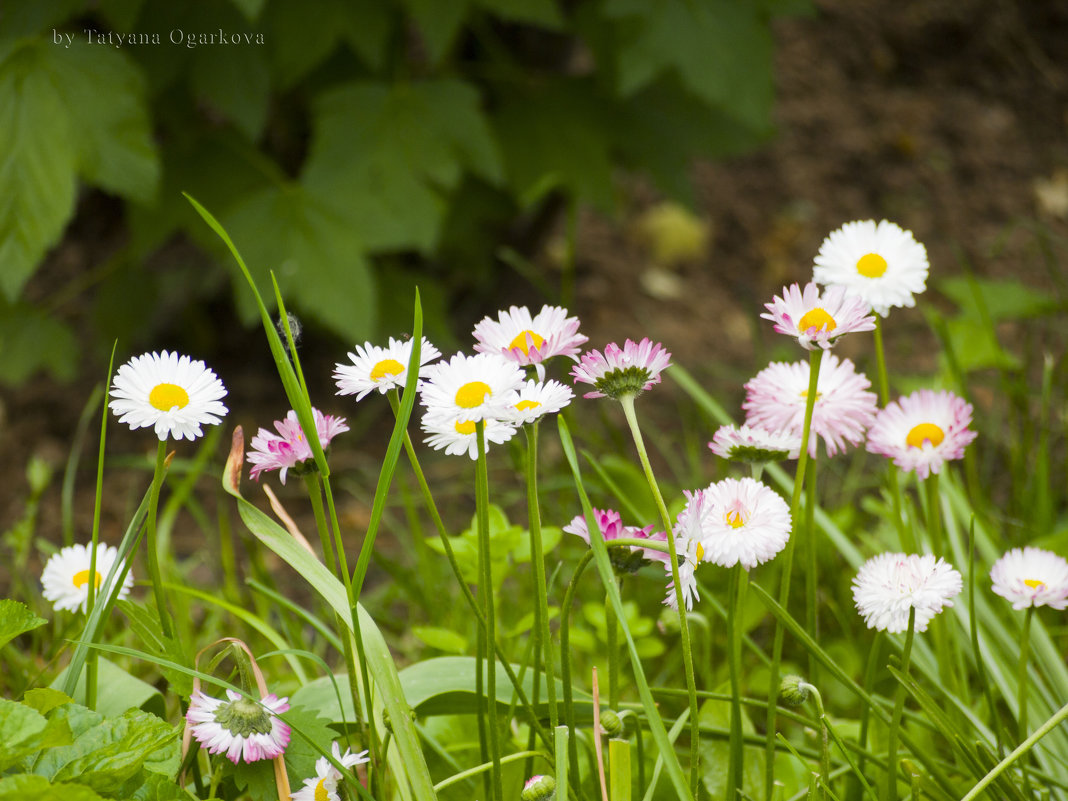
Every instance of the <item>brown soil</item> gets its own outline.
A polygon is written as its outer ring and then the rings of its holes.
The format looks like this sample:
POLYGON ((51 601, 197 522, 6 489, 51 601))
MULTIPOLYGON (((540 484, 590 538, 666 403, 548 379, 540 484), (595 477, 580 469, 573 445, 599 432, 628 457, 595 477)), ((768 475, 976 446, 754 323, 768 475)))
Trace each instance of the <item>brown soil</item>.
MULTIPOLYGON (((1019 3, 1008 0, 896 3, 879 0, 819 1, 817 16, 777 22, 778 138, 752 155, 695 167, 699 214, 715 231, 704 256, 672 268, 681 293, 648 293, 648 251, 628 234, 635 218, 659 199, 645 185, 630 186, 631 208, 617 221, 586 213, 580 218, 579 263, 574 307, 593 346, 628 337, 649 336, 667 343, 678 363, 725 390, 728 408, 736 410, 740 383, 763 365, 770 339, 754 316, 784 283, 807 280, 822 237, 849 219, 888 218, 913 231, 929 250, 933 284, 968 265, 979 275, 1011 276, 1054 294, 1059 278, 1042 257, 1037 231, 1056 243, 1068 239, 1068 210, 1039 200, 1035 185, 1068 168, 1068 5, 1055 1, 1019 3)), ((81 408, 101 370, 96 364, 69 387, 41 377, 0 398, 0 437, 6 457, 0 482, 0 531, 21 517, 26 490, 25 467, 31 453, 43 456, 61 471, 81 408)), ((238 335, 211 364, 226 375, 238 421, 253 431, 286 406, 258 331, 238 335)), ((30 290, 99 268, 122 239, 114 204, 92 194, 30 290)), ((934 350, 921 310, 904 310, 891 316, 890 353, 917 373, 935 369, 934 350)), ((128 471, 110 475, 104 530, 112 541, 123 527, 130 497, 142 493, 148 474, 128 471)), ((88 531, 95 446, 91 436, 79 476, 77 531, 88 531)), ((38 536, 60 541, 58 473, 42 504, 38 536)), ((152 446, 113 427, 112 453, 139 453, 152 446)), ((349 454, 345 467, 374 472, 373 458, 349 454)), ((380 429, 383 417, 364 412, 357 425, 366 432, 380 429)), ((343 349, 333 343, 317 374, 326 376, 343 349)), ((356 501, 344 514, 362 517, 366 510, 356 501)), ((330 392, 325 379, 319 397, 330 392)))

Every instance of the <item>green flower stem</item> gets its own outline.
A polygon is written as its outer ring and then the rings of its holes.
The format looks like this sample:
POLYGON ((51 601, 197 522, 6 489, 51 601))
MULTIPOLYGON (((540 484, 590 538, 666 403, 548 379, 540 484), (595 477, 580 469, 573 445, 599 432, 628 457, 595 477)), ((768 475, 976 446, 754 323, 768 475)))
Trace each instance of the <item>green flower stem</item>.
MULTIPOLYGON (((915 541, 902 516, 902 494, 897 467, 890 461, 887 468, 887 482, 892 505, 892 513, 902 549, 907 553, 916 553, 915 541)), ((880 404, 884 408, 889 402, 889 384, 882 330, 882 318, 878 313, 874 313, 876 325, 873 333, 877 362, 880 404)))
POLYGON ((554 729, 559 724, 555 685, 555 662, 549 622, 549 616, 541 524, 540 506, 538 498, 537 477, 538 421, 534 421, 530 426, 525 427, 527 442, 527 489, 528 521, 534 577, 534 583, 537 602, 535 609, 535 656, 533 660, 536 674, 540 655, 545 669, 550 727, 554 729), (542 655, 537 654, 539 643, 543 651, 542 655))
MULTIPOLYGON (((427 511, 430 516, 441 541, 445 555, 463 596, 482 631, 486 628, 485 618, 477 600, 465 581, 451 545, 450 538, 437 508, 409 435, 405 432, 403 444, 414 473, 427 511)), ((494 648, 496 655, 512 684, 520 703, 527 711, 530 724, 547 748, 552 749, 553 741, 551 737, 540 724, 530 701, 500 646, 495 643, 494 648)), ((396 401, 395 392, 389 395, 392 403, 396 401)))
POLYGON ((606 638, 608 661, 608 705, 614 712, 617 708, 619 700, 618 676, 619 672, 618 657, 618 645, 616 631, 618 623, 610 598, 606 596, 604 606, 605 612, 606 638))
POLYGON ((729 663, 729 676, 731 701, 730 724, 730 753, 728 765, 727 798, 738 798, 742 789, 744 746, 743 740, 740 685, 741 669, 741 632, 744 600, 748 582, 748 573, 740 563, 730 570, 728 595, 729 599, 728 613, 729 663))
POLYGON ((885 796, 886 801, 897 801, 897 747, 898 735, 905 702, 905 685, 909 675, 910 660, 915 630, 915 608, 910 608, 906 637, 902 655, 901 670, 903 680, 899 683, 895 693, 895 700, 893 714, 889 733, 887 751, 887 788, 885 796))
POLYGON ((177 634, 169 613, 158 560, 157 533, 156 522, 160 491, 165 470, 165 462, 167 454, 167 439, 158 443, 153 482, 151 486, 146 529, 146 563, 153 588, 154 596, 160 619, 161 631, 164 637, 174 639, 177 645, 177 634))
POLYGON ((337 576, 338 570, 324 509, 321 488, 318 478, 318 473, 314 471, 308 471, 302 477, 311 502, 322 549, 324 561, 327 567, 337 576))
POLYGON ((476 424, 476 437, 478 452, 476 467, 476 513, 483 574, 480 579, 484 596, 484 609, 486 617, 485 637, 486 677, 487 726, 489 730, 490 757, 493 764, 491 781, 494 801, 503 801, 496 695, 496 659, 493 654, 496 641, 491 542, 489 532, 489 500, 488 473, 485 449, 485 420, 479 420, 476 424))
POLYGON ((924 482, 927 498, 927 516, 926 520, 932 553, 937 557, 944 556, 944 546, 941 523, 941 511, 939 489, 939 474, 931 472, 924 482))
MULTIPOLYGON (((1021 633, 1017 680, 1018 678, 1018 738, 1021 742, 1025 739, 1027 731, 1027 712, 1028 666, 1030 647, 1030 630, 1035 607, 1032 603, 1026 610, 1021 633)), ((1031 794, 1029 777, 1027 773, 1026 762, 1021 765, 1025 783, 1025 793, 1029 798, 1031 794)))
POLYGON ((1056 728, 1068 718, 1068 704, 1066 704, 1030 736, 992 769, 963 797, 960 801, 974 801, 983 791, 990 784, 999 776, 1013 763, 1032 749, 1036 743, 1056 728))
MULTIPOLYGON (((802 438, 794 482, 791 503, 791 522, 794 529, 784 548, 779 600, 779 605, 786 609, 788 602, 793 559, 797 536, 797 521, 803 485, 809 457, 808 452, 811 425, 818 388, 818 379, 823 350, 817 349, 809 352, 810 374, 802 432, 802 438)), ((765 745, 765 796, 771 799, 774 788, 774 769, 776 720, 777 710, 776 698, 780 679, 780 670, 784 633, 782 622, 776 620, 769 680, 769 690, 767 706, 765 745)))
POLYGON ((647 480, 655 500, 667 538, 673 583, 680 624, 681 647, 689 701, 691 735, 690 762, 690 788, 692 795, 697 796, 697 786, 700 774, 700 737, 698 709, 693 661, 688 624, 680 577, 673 526, 657 482, 654 476, 636 416, 634 404, 634 395, 625 395, 619 398, 647 480))
MULTIPOLYGON (((798 687, 803 690, 807 690, 811 695, 817 708, 818 718, 820 722, 821 739, 820 750, 820 797, 825 801, 828 797, 829 784, 831 776, 830 745, 830 726, 824 708, 821 695, 815 686, 807 682, 802 682, 798 687)), ((848 761, 848 755, 843 748, 843 754, 848 761)))
POLYGON ((874 313, 875 321, 875 328, 873 333, 877 362, 877 368, 879 384, 879 395, 881 403, 884 407, 889 401, 889 384, 882 330, 882 317, 878 313, 874 313))
MULTIPOLYGON (((807 567, 806 574, 806 627, 813 639, 819 639, 819 631, 817 610, 818 558, 817 530, 814 521, 817 491, 817 471, 818 459, 812 459, 809 463, 805 489, 805 524, 804 529, 806 540, 807 567)), ((811 682, 818 682, 818 661, 810 652, 808 676, 811 682)))

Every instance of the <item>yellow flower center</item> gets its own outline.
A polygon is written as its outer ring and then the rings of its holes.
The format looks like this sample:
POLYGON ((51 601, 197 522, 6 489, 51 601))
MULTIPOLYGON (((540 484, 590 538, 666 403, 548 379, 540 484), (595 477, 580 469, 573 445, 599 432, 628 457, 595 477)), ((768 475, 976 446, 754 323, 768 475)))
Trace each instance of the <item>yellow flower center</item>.
POLYGON ((463 422, 456 422, 454 426, 458 434, 468 435, 476 433, 476 423, 472 421, 465 421, 463 422))
POLYGON ((523 330, 510 342, 509 349, 520 348, 525 355, 529 355, 528 336, 535 348, 539 348, 544 344, 545 339, 537 333, 530 330, 523 330))
POLYGON ((809 311, 803 315, 799 322, 799 329, 804 332, 814 327, 818 330, 829 332, 834 330, 837 326, 837 324, 833 317, 822 308, 817 307, 809 311))
MULTIPOLYGON (((800 399, 807 401, 808 397, 808 390, 807 389, 800 391, 800 399)), ((816 400, 819 401, 821 397, 821 393, 817 391, 816 400)))
POLYGON ((1034 579, 1025 579, 1024 583, 1028 588, 1033 589, 1037 589, 1044 586, 1044 582, 1034 579))
POLYGON ((491 388, 486 383, 479 381, 474 381, 467 383, 460 387, 455 396, 455 401, 457 405, 463 408, 474 408, 482 404, 487 396, 492 394, 491 388))
MULTIPOLYGON (((88 570, 83 570, 74 574, 72 578, 72 582, 75 587, 80 589, 88 583, 90 571, 88 570)), ((98 570, 95 574, 95 579, 94 583, 96 588, 100 587, 102 580, 102 576, 98 570)))
POLYGON ((725 522, 733 528, 736 529, 743 527, 746 522, 741 512, 736 510, 730 510, 725 515, 725 522))
POLYGON ((370 376, 371 380, 376 382, 387 376, 396 376, 401 374, 405 367, 398 361, 394 359, 385 359, 375 364, 371 371, 370 376))
POLYGON ((882 276, 885 272, 887 268, 887 262, 881 255, 874 253, 868 253, 860 258, 857 262, 856 267, 858 273, 863 276, 869 278, 876 278, 882 276))
POLYGON ((917 425, 910 430, 906 438, 906 444, 912 447, 921 448, 925 442, 929 442, 934 446, 938 446, 944 440, 944 432, 936 424, 924 422, 917 425))
POLYGON ((696 547, 696 557, 695 561, 699 562, 702 561, 705 552, 703 547, 699 542, 696 547))
POLYGON ((155 386, 151 391, 149 397, 150 404, 158 410, 166 412, 176 407, 180 409, 185 407, 189 402, 189 395, 185 389, 177 385, 169 383, 162 383, 155 386))
POLYGON ((325 785, 327 779, 325 777, 319 780, 315 787, 314 795, 315 801, 328 801, 329 797, 329 792, 325 785))
POLYGON ((515 408, 520 411, 525 411, 539 407, 543 404, 534 400, 524 399, 515 404, 515 408))

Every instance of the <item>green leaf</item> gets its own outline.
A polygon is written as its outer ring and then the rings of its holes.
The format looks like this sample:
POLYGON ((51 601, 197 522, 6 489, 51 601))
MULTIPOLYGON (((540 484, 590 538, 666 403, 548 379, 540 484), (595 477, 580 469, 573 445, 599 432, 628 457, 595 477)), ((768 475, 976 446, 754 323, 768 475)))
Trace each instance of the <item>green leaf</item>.
MULTIPOLYGON (((0 295, 0 384, 19 385, 41 370, 64 382, 73 379, 79 355, 77 342, 71 329, 60 321, 31 306, 19 303, 8 305, 0 295)), ((4 252, 7 244, 0 241, 0 252, 4 252)))
MULTIPOLYGON (((160 718, 164 717, 166 708, 163 696, 155 687, 133 676, 114 663, 103 657, 98 657, 98 686, 96 711, 108 718, 118 717, 130 709, 145 709, 160 718)), ((83 670, 73 695, 74 700, 81 704, 85 703, 85 692, 86 674, 83 670)), ((67 675, 66 667, 51 684, 52 689, 64 686, 67 675)))
POLYGON ((586 79, 558 79, 522 87, 506 94, 494 112, 493 123, 503 156, 508 185, 519 198, 522 205, 532 205, 553 190, 564 189, 581 201, 590 203, 605 211, 613 209, 616 203, 612 158, 608 149, 614 132, 614 113, 593 81, 586 79))
POLYGON ((560 28, 564 21, 554 0, 476 0, 477 5, 503 19, 536 25, 553 29, 560 28))
POLYGON ((617 24, 619 40, 615 65, 620 93, 626 95, 639 91, 665 72, 675 72, 684 84, 698 96, 755 132, 768 132, 771 127, 770 113, 773 97, 772 64, 772 38, 766 19, 754 5, 730 0, 664 0, 654 5, 638 0, 607 0, 602 13, 617 24))
POLYGON ((411 633, 422 642, 432 648, 456 654, 463 654, 467 652, 468 643, 464 637, 450 629, 439 627, 432 627, 419 626, 411 628, 411 633))
POLYGON ((26 691, 22 702, 44 715, 53 709, 68 703, 72 703, 73 699, 64 693, 50 688, 37 688, 26 691))
MULTIPOLYGON (((703 738, 701 748, 701 780, 711 799, 723 797, 726 790, 728 761, 730 756, 729 740, 717 738, 703 738)), ((748 747, 743 749, 743 787, 749 798, 760 801, 764 798, 764 769, 765 759, 763 749, 759 747, 748 747)), ((731 705, 729 701, 709 700, 700 706, 699 717, 701 724, 726 731, 730 730, 731 705)), ((755 734, 755 728, 743 708, 742 719, 742 734, 755 734)), ((729 694, 729 686, 725 684, 713 690, 718 693, 729 694)))
POLYGON ((1027 286, 1017 281, 956 277, 938 281, 938 289, 956 303, 964 315, 976 320, 982 320, 987 316, 994 323, 1006 320, 1017 320, 1040 316, 1055 312, 1063 307, 1056 296, 1027 286))
MULTIPOLYGON (((226 226, 242 249, 254 275, 266 279, 269 270, 273 270, 281 289, 300 313, 318 321, 349 341, 359 341, 371 336, 375 326, 374 286, 359 237, 341 217, 300 187, 291 185, 283 188, 271 188, 252 195, 234 209, 226 218, 226 226)), ((256 308, 251 303, 240 276, 236 276, 237 299, 247 321, 255 320, 256 308)))
POLYGON ((64 782, 53 783, 41 776, 22 774, 0 778, 0 801, 26 801, 31 798, 35 801, 105 801, 100 796, 84 785, 64 782))
POLYGON ((449 50, 455 39, 469 10, 470 0, 402 0, 402 4, 407 10, 422 37, 430 63, 434 65, 439 64, 449 50))
POLYGON ((1008 370, 1019 370, 1022 364, 1019 358, 1003 349, 997 339, 994 330, 987 324, 977 319, 964 317, 946 320, 945 329, 949 345, 952 349, 959 369, 965 372, 992 368, 1008 370))
POLYGON ((72 213, 77 174, 110 191, 141 200, 153 196, 158 178, 158 165, 151 137, 140 75, 121 52, 113 48, 91 47, 77 39, 71 47, 60 47, 41 37, 15 46, 0 63, 0 185, 6 187, 0 205, 0 292, 12 301, 49 247, 55 244, 72 213))
POLYGON ((11 599, 1 599, 0 604, 0 650, 13 639, 21 634, 37 628, 48 622, 44 619, 40 618, 22 603, 11 599))
POLYGON ((266 0, 231 0, 232 4, 244 15, 249 22, 254 22, 259 16, 266 0))
POLYGON ((28 704, 0 699, 0 772, 26 757, 35 754, 43 749, 71 744, 72 740, 71 730, 64 720, 52 717, 46 718, 43 712, 28 704))
POLYGON ((254 141, 260 136, 267 118, 271 87, 267 59, 263 46, 243 43, 239 46, 204 46, 196 49, 189 75, 190 86, 195 96, 230 119, 240 131, 254 141))
POLYGON ((448 208, 448 195, 459 186, 465 171, 495 183, 501 181, 502 169, 496 144, 481 110, 477 90, 461 81, 447 79, 414 83, 389 84, 365 82, 351 83, 320 95, 314 106, 314 135, 310 153, 301 180, 316 199, 336 208, 370 251, 414 249, 429 253, 437 243, 448 208))
MULTIPOLYGON (((126 616, 130 629, 140 642, 145 651, 155 656, 181 664, 186 660, 179 645, 174 640, 163 635, 158 613, 154 607, 126 600, 118 600, 116 606, 126 616)), ((172 670, 165 666, 160 666, 160 670, 166 679, 172 691, 187 698, 192 692, 192 679, 186 674, 172 670)))

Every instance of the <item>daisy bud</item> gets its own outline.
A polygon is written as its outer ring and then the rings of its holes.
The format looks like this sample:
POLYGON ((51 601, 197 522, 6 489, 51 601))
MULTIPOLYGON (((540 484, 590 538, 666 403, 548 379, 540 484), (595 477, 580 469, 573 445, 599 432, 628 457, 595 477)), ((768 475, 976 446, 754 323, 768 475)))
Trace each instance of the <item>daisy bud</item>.
POLYGON ((619 716, 615 711, 610 709, 601 711, 600 720, 601 728, 608 737, 617 737, 622 734, 624 727, 623 722, 619 716))
POLYGON ((794 675, 787 675, 781 680, 779 692, 779 697, 787 706, 796 707, 803 705, 809 698, 811 685, 807 684, 801 677, 794 675))
POLYGON ((525 784, 521 794, 521 801, 554 801, 556 785, 554 778, 548 775, 534 775, 525 784))

